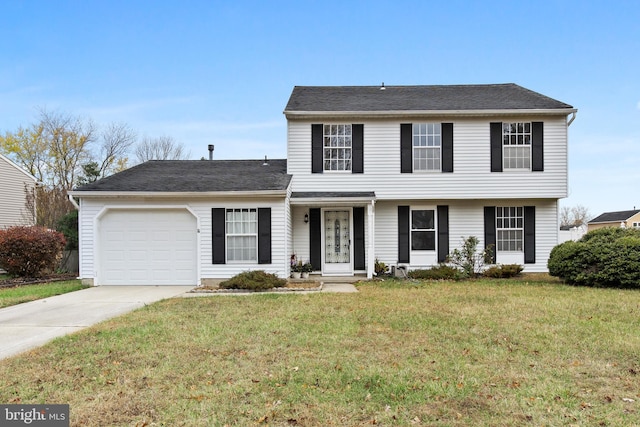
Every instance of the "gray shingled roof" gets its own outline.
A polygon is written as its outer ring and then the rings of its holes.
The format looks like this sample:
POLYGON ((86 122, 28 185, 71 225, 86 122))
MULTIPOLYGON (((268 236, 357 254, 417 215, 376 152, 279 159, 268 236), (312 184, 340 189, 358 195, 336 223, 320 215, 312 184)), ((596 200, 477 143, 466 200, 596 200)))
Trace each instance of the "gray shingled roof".
POLYGON ((287 172, 286 159, 268 160, 268 165, 263 165, 264 160, 159 160, 149 161, 79 188, 75 192, 181 192, 257 191, 284 190, 288 187, 291 177, 287 172))
POLYGON ((606 212, 596 217, 589 221, 589 223, 616 222, 625 221, 634 215, 640 212, 640 210, 629 210, 625 211, 606 212))
POLYGON ((319 112, 339 112, 356 111, 363 112, 386 111, 428 111, 467 110, 572 109, 572 106, 512 83, 506 84, 468 85, 399 86, 385 86, 384 90, 379 86, 295 86, 284 112, 288 113, 319 112))

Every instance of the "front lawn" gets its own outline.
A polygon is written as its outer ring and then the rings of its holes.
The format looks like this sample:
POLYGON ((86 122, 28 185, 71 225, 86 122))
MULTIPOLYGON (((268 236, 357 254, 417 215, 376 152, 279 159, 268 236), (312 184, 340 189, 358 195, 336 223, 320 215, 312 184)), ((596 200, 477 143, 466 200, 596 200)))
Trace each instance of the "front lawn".
MULTIPOLYGON (((26 302, 49 297, 79 290, 88 287, 81 284, 81 280, 70 280, 66 281, 54 282, 47 283, 23 285, 12 287, 0 288, 0 308, 2 308, 26 302)), ((3 282, 0 279, 0 286, 3 282)))
POLYGON ((471 282, 412 283, 392 281, 360 284, 358 294, 265 294, 167 299, 0 363, 0 401, 7 403, 70 403, 72 425, 103 426, 301 425, 305 426, 388 425, 461 426, 471 425, 532 426, 580 425, 607 426, 639 426, 640 422, 640 291, 582 288, 542 282, 480 280, 471 282))

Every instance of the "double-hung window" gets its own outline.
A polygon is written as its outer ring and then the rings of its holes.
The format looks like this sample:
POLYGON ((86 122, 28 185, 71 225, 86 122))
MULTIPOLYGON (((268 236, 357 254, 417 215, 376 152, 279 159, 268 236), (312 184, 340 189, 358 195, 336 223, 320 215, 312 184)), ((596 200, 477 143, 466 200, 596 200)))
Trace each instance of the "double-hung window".
POLYGON ((323 162, 325 171, 351 171, 352 167, 352 124, 325 124, 323 127, 323 162))
POLYGON ((510 169, 530 170, 531 166, 531 122, 513 122, 511 123, 503 123, 503 166, 505 170, 510 169))
POLYGON ((257 262, 257 257, 258 251, 257 247, 258 235, 258 226, 257 209, 245 208, 239 208, 235 209, 226 209, 226 236, 227 262, 242 261, 250 261, 257 262))
POLYGON ((441 171, 441 123, 414 123, 412 132, 413 140, 413 171, 441 171))
POLYGON ((411 211, 411 250, 436 250, 435 220, 435 211, 433 210, 416 209, 411 211))
POLYGON ((496 241, 497 251, 523 251, 524 218, 523 207, 496 207, 496 241))

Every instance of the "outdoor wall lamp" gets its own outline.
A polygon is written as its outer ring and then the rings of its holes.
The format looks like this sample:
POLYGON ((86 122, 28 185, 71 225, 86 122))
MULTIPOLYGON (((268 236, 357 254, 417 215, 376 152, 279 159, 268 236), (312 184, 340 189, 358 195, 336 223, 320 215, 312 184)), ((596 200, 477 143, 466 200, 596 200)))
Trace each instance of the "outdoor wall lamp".
POLYGON ((309 217, 308 213, 305 213, 304 218, 304 222, 306 225, 309 221, 309 217))

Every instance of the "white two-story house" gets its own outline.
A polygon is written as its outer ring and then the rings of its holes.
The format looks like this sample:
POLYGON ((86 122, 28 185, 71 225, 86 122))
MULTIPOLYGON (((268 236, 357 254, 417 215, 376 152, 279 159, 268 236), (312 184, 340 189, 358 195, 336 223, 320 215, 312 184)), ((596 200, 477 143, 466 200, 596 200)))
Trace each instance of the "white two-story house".
POLYGON ((571 106, 514 84, 489 85, 411 86, 295 87, 284 112, 287 120, 287 160, 273 160, 148 162, 73 191, 80 202, 81 277, 94 284, 202 284, 250 269, 261 269, 287 277, 291 258, 311 262, 316 273, 324 276, 361 274, 372 278, 376 258, 388 265, 417 269, 437 265, 468 236, 477 236, 482 247, 493 247, 494 263, 523 265, 527 272, 546 271, 547 256, 558 240, 558 200, 567 196, 567 130, 577 111, 571 106))

